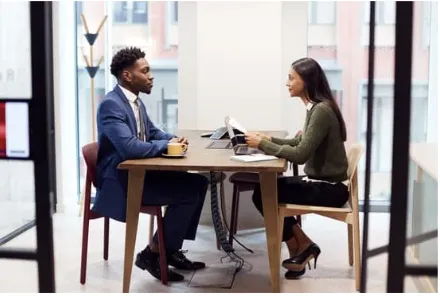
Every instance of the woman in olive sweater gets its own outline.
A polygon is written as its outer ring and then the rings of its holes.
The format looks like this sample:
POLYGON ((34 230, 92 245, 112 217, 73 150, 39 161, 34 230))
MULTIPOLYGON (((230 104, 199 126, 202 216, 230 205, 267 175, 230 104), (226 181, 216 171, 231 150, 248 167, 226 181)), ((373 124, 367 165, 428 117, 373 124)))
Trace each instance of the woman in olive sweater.
MULTIPOLYGON (((285 139, 273 138, 260 133, 246 133, 247 144, 251 147, 258 148, 268 154, 283 158, 297 165, 305 164, 304 171, 307 176, 291 177, 279 177, 278 182, 278 202, 307 205, 333 207, 341 207, 348 201, 347 173, 348 163, 344 143, 347 137, 345 122, 330 89, 328 82, 323 70, 317 62, 310 58, 304 58, 293 62, 288 77, 287 86, 291 97, 299 97, 307 107, 307 113, 303 133, 292 139, 285 139)), ((321 251, 317 245, 308 237, 297 223, 294 217, 286 217, 284 222, 283 239, 289 248, 290 258, 283 261, 283 266, 289 270, 285 273, 286 278, 297 278, 305 273, 305 266, 314 257, 316 269, 316 260, 321 251)), ((253 196, 253 201, 257 209, 263 214, 260 187, 255 188, 253 196)))

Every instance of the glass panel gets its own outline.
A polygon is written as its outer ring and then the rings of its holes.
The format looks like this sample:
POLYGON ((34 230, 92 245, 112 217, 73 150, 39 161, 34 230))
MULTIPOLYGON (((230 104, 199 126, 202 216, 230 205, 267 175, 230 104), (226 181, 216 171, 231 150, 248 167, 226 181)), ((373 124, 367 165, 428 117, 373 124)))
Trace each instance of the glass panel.
MULTIPOLYGON (((77 25, 77 87, 78 125, 80 173, 80 184, 81 192, 84 187, 86 168, 82 155, 81 148, 88 143, 97 141, 96 134, 96 111, 99 104, 105 94, 105 70, 104 66, 108 63, 104 60, 105 50, 105 31, 108 27, 107 21, 101 29, 97 38, 92 47, 85 37, 86 29, 81 21, 77 25), (87 69, 87 65, 95 67, 100 66, 93 79, 87 69)), ((105 2, 90 1, 77 2, 77 12, 81 13, 78 8, 80 4, 86 21, 89 32, 95 33, 98 27, 105 15, 105 2)), ((120 2, 114 10, 114 17, 121 21, 126 20, 126 2, 120 2)))
MULTIPOLYGON (((21 102, 11 102, 12 99, 30 99, 32 95, 30 32, 30 2, 8 1, 10 2, 0 2, 0 158, 11 157, 28 158, 30 153, 29 149, 28 104, 21 102), (2 101, 6 98, 9 102, 2 101)), ((35 206, 34 173, 33 162, 28 160, 12 160, 0 159, 0 240, 14 231, 35 219, 35 206)))
MULTIPOLYGON (((109 20, 104 26, 93 47, 94 65, 103 57, 106 52, 110 52, 110 57, 122 48, 134 46, 142 49, 145 53, 154 77, 154 87, 150 95, 140 94, 140 97, 146 106, 149 117, 158 127, 170 132, 175 132, 177 128, 177 86, 178 32, 177 23, 173 21, 171 8, 175 7, 174 2, 120 1, 97 2, 82 1, 82 9, 91 30, 99 25, 107 11, 113 12, 113 21, 109 20), (106 33, 108 37, 106 42, 106 33)), ((79 149, 86 144, 97 140, 93 133, 96 123, 96 110, 101 100, 116 84, 116 80, 111 74, 109 68, 111 61, 103 60, 94 79, 94 91, 90 90, 92 85, 82 53, 82 47, 85 57, 90 58, 90 49, 84 35, 85 31, 81 23, 78 23, 78 34, 77 38, 78 54, 78 113, 79 135, 79 149), (93 107, 91 98, 92 92, 95 98, 93 107)), ((84 185, 86 170, 82 155, 80 155, 80 184, 81 192, 84 185)))
POLYGON ((34 167, 32 161, 4 160, 0 160, 0 189, 1 193, 0 198, 0 240, 10 233, 35 219, 35 200, 34 177, 34 167))
MULTIPOLYGON (((438 2, 415 2, 414 32, 412 84, 411 109, 409 174, 408 185, 408 207, 407 234, 408 238, 438 230, 438 140, 436 130, 438 114, 438 2)), ((438 237, 426 241, 407 248, 407 264, 412 264, 416 266, 438 266, 438 237)), ((407 277, 405 283, 405 292, 437 292, 438 288, 437 278, 419 276, 421 277, 407 277)))

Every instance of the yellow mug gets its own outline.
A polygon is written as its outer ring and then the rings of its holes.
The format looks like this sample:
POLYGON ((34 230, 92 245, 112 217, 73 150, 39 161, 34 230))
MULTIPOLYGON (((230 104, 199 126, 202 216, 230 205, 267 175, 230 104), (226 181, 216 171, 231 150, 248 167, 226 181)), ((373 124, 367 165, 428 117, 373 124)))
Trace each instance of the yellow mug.
POLYGON ((186 144, 180 143, 168 143, 167 150, 167 154, 170 155, 181 155, 185 153, 186 149, 186 144))

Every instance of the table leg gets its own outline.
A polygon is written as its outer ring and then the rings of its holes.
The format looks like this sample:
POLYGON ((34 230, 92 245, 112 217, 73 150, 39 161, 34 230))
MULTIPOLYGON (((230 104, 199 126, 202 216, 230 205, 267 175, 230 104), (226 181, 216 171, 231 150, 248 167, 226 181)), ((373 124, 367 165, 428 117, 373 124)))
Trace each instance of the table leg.
POLYGON ((138 223, 143 191, 145 170, 129 170, 128 177, 127 209, 126 210, 126 226, 125 249, 124 265, 123 286, 123 293, 129 293, 130 285, 133 262, 138 223))
POLYGON ((260 172, 260 182, 262 197, 262 201, 266 234, 269 263, 270 272, 271 278, 272 292, 276 293, 280 293, 280 267, 281 247, 279 235, 278 205, 277 190, 277 173, 265 172, 260 172))

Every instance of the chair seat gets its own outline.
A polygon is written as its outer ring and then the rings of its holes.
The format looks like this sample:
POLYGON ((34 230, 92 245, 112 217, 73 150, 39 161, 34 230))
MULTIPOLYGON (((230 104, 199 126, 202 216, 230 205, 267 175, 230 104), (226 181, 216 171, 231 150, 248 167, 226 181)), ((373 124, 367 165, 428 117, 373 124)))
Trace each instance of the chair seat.
POLYGON ((351 213, 352 209, 349 203, 347 202, 344 206, 340 208, 332 207, 309 206, 307 205, 287 204, 279 204, 279 207, 284 209, 287 210, 298 210, 302 211, 321 212, 325 212, 346 213, 351 213))
POLYGON ((238 183, 255 184, 259 184, 260 182, 258 173, 238 172, 233 174, 232 174, 229 179, 230 182, 233 183, 238 183))

